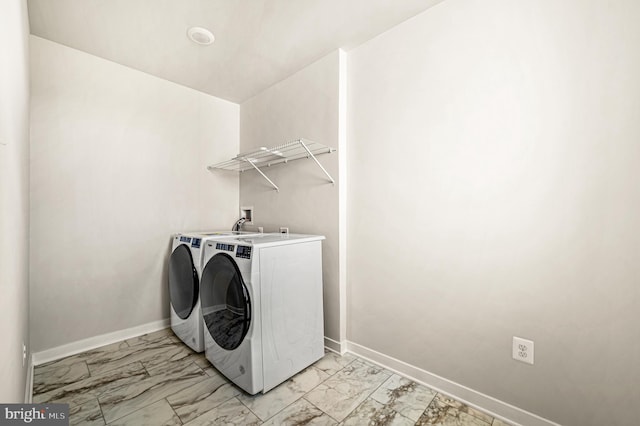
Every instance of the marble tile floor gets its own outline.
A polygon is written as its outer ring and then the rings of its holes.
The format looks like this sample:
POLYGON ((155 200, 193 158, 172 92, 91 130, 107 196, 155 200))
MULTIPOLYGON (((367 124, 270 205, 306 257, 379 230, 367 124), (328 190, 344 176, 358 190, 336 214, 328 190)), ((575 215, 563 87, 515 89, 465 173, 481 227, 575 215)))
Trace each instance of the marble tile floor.
POLYGON ((437 392, 352 355, 341 356, 328 352, 325 357, 268 393, 251 396, 236 387, 214 369, 202 354, 195 353, 177 339, 168 328, 160 331, 109 345, 36 367, 34 373, 33 403, 61 402, 70 404, 70 425, 189 425, 261 425, 265 426, 298 425, 377 425, 508 426, 504 422, 437 392))

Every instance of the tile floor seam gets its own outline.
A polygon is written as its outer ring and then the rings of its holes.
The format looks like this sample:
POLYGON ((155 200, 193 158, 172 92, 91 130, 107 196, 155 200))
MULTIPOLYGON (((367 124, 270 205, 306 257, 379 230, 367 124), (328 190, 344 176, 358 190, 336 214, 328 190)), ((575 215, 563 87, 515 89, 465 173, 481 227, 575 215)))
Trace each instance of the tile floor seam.
POLYGON ((436 397, 438 393, 432 389, 430 388, 428 388, 434 392, 434 395, 428 403, 427 405, 420 415, 418 419, 415 423, 417 423, 422 416, 425 415, 426 412, 436 398, 436 397))
MULTIPOLYGON (((117 370, 125 367, 136 362, 140 362, 143 366, 144 369, 144 365, 142 361, 131 361, 133 362, 122 364, 124 365, 117 365, 112 368, 107 369, 103 370, 97 370, 94 372, 98 375, 105 374, 116 371, 117 370)), ((94 369, 98 369, 97 368, 96 366, 101 365, 107 365, 114 362, 121 360, 123 358, 119 358, 121 359, 112 360, 102 363, 99 362, 93 363, 94 367, 94 369)), ((93 374, 90 368, 89 369, 89 374, 93 374)), ((92 364, 87 363, 88 367, 92 364)))
POLYGON ((407 419, 407 420, 415 425, 415 423, 418 421, 413 421, 413 420, 409 418, 394 410, 395 413, 402 418, 407 419))
MULTIPOLYGON (((231 396, 210 409, 193 418, 188 420, 187 423, 188 423, 214 410, 228 402, 232 399, 236 398, 238 396, 231 396)), ((173 395, 175 395, 183 391, 178 391, 166 397, 167 402, 175 413, 175 409, 168 399, 173 395)), ((180 417, 176 411, 176 413, 183 425, 184 423, 180 417)), ((248 406, 247 408, 251 413, 255 415, 256 414, 252 412, 248 406)), ((234 383, 228 382, 226 383, 230 384, 235 387, 234 383)), ((207 376, 203 381, 207 380, 211 376, 207 376)), ((242 403, 243 402, 239 400, 239 402, 243 405, 247 406, 246 405, 242 403)), ((255 416, 259 418, 257 415, 255 416)), ((220 387, 223 386, 222 384, 220 387)))
POLYGON ((119 370, 128 368, 129 367, 138 362, 141 364, 143 369, 148 376, 150 376, 144 367, 143 363, 139 361, 133 361, 133 362, 117 367, 113 369, 107 370, 94 375, 90 372, 91 376, 92 377, 96 377, 115 373, 119 370))
POLYGON ((104 411, 103 413, 102 407, 98 398, 96 396, 96 401, 101 414, 101 418, 102 418, 105 425, 107 425, 106 417, 104 415, 104 411))
MULTIPOLYGON (((263 420, 248 406, 239 398, 236 396, 232 397, 236 399, 242 404, 242 405, 246 407, 249 411, 250 412, 259 419, 261 423, 263 423, 267 421, 276 415, 283 410, 284 410, 284 408, 268 418, 264 420, 263 420)), ((288 404, 287 407, 289 406, 288 404)))
MULTIPOLYGON (((205 415, 216 409, 218 407, 213 407, 215 408, 210 409, 191 419, 186 423, 189 423, 195 421, 205 415)), ((230 398, 224 402, 227 402, 231 400, 231 398, 230 398)), ((172 405, 170 404, 169 404, 170 406, 172 405)), ((184 421, 183 424, 185 424, 184 421)), ((221 403, 220 405, 222 405, 221 403)), ((173 410, 173 407, 172 408, 173 410)), ((174 410, 175 412, 175 409, 174 410)))
MULTIPOLYGON (((187 422, 188 423, 212 411, 225 404, 231 400, 235 398, 237 399, 237 396, 231 396, 231 397, 225 400, 219 404, 209 410, 206 411, 195 417, 187 422)), ((255 415, 259 418, 255 413, 254 413, 247 407, 251 413, 255 415)), ((241 400, 240 402, 243 406, 244 404, 243 405, 241 400)))
POLYGON ((161 401, 161 399, 148 404, 144 405, 131 412, 116 418, 112 419, 110 420, 112 421, 107 422, 103 414, 104 421, 107 426, 130 415, 134 415, 133 414, 146 408, 149 406, 161 401))
POLYGON ((142 367, 148 377, 152 377, 152 376, 149 372, 147 368, 147 366, 145 366, 145 364, 141 362, 142 367))
POLYGON ((359 358, 355 358, 349 362, 340 369, 335 372, 327 377, 327 380, 338 374, 345 369, 355 362, 359 358))
POLYGON ((89 377, 94 377, 90 369, 89 370, 88 362, 87 364, 86 360, 82 360, 81 362, 85 364, 85 368, 86 367, 89 374, 89 377))
POLYGON ((346 365, 343 369, 339 370, 338 371, 321 382, 304 394, 300 399, 304 399, 322 412, 330 416, 331 418, 331 416, 319 407, 307 399, 307 396, 314 391, 328 380, 337 374, 345 368, 347 367, 346 365))
MULTIPOLYGON (((318 383, 315 387, 301 395, 289 404, 284 407, 275 413, 264 420, 240 399, 239 399, 242 404, 263 423, 268 421, 289 407, 305 397, 307 394, 330 378, 330 376, 327 377, 318 383)), ((299 374, 306 371, 310 368, 314 368, 320 372, 324 372, 318 368, 314 367, 312 363, 312 365, 302 370, 299 374)), ((290 378, 279 384, 276 388, 288 382, 292 378, 290 378)))
POLYGON ((164 398, 164 399, 174 413, 178 419, 178 420, 180 423, 180 425, 184 425, 184 423, 178 414, 168 400, 168 396, 164 398))
POLYGON ((393 412, 394 414, 394 419, 396 415, 407 420, 415 425, 416 422, 417 424, 417 420, 415 421, 409 418, 398 411, 394 408, 392 407, 392 403, 386 404, 380 402, 371 397, 368 397, 365 401, 369 400, 378 402, 382 405, 382 409, 387 409, 393 412))
POLYGON ((342 423, 328 413, 321 409, 321 408, 314 404, 306 398, 306 395, 301 398, 302 399, 303 399, 310 404, 319 410, 333 420, 338 424, 342 423))
MULTIPOLYGON (((318 407, 321 411, 328 415, 333 419, 341 423, 346 419, 359 407, 361 403, 360 403, 345 415, 343 419, 339 421, 333 416, 332 416, 321 408, 318 407)), ((348 368, 352 364, 360 358, 356 358, 341 369, 334 374, 334 376, 338 374, 348 368)), ((385 380, 380 383, 380 385, 374 389, 366 396, 362 402, 366 401, 386 380, 385 380)), ((305 394, 304 397, 308 396, 314 390, 331 378, 329 377, 324 381, 316 386, 316 387, 305 394)), ((382 367, 380 372, 387 371, 382 367)), ((309 402, 309 399, 304 398, 309 402)), ((363 367, 365 364, 363 362, 363 367)), ((358 395, 361 396, 362 394, 358 395)))
MULTIPOLYGON (((157 399, 159 400, 152 401, 138 408, 131 412, 123 414, 118 417, 111 419, 111 421, 107 422, 105 416, 105 423, 110 424, 108 423, 113 423, 114 421, 119 420, 127 416, 147 407, 163 399, 157 399)), ((143 394, 149 390, 156 388, 160 384, 156 384, 136 395, 132 398, 127 399, 130 400, 143 394)), ((98 403, 100 404, 99 397, 98 399, 98 403)), ((108 392, 110 393, 113 391, 111 390, 108 392)), ((121 404, 124 401, 120 401, 121 404)), ((104 417, 104 412, 103 415, 104 417)))
MULTIPOLYGON (((371 399, 376 400, 371 396, 389 379, 387 379, 383 381, 365 397, 365 401, 367 399, 371 399)), ((390 373, 391 373, 389 377, 393 376, 394 373, 381 367, 382 369, 382 371, 380 372, 386 371, 390 373)), ((355 409, 348 414, 350 415, 355 409)))

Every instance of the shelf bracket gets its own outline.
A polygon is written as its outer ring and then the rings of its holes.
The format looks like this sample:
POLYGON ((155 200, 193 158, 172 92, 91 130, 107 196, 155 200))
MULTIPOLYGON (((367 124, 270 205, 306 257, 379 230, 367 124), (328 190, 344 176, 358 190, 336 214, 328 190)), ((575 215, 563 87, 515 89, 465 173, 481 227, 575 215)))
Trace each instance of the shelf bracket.
POLYGON ((277 185, 276 185, 254 164, 251 160, 243 158, 242 160, 243 160, 248 163, 265 179, 270 183, 277 192, 279 192, 279 189, 277 185))
POLYGON ((331 183, 335 185, 335 181, 314 155, 308 148, 304 142, 303 140, 299 140, 300 145, 303 147, 308 154, 315 162, 317 164, 327 177, 331 183))

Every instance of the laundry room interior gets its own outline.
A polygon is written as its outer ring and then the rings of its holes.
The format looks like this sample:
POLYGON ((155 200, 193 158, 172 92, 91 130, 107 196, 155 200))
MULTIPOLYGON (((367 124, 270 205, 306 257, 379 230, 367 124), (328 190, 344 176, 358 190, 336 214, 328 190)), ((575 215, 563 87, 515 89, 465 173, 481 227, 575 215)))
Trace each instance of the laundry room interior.
MULTIPOLYGON (((0 7, 0 325, 5 340, 0 351, 0 404, 65 404, 70 424, 238 424, 550 426, 635 425, 640 424, 640 189, 640 2, 629 0, 510 0, 305 0, 187 0, 178 2, 143 0, 4 0, 0 7), (171 276, 185 272, 197 285, 224 279, 204 271, 211 259, 225 260, 238 285, 233 296, 247 305, 227 312, 242 318, 233 350, 254 341, 250 363, 227 373, 219 362, 232 352, 215 345, 207 333, 205 293, 188 295, 203 331, 202 347, 194 349, 175 330, 171 276), (198 266, 172 270, 172 254, 186 240, 185 258, 202 257, 198 266), (244 388, 235 371, 264 378, 264 384, 244 388), (247 234, 203 236, 189 232, 228 232, 235 228, 247 234), (267 376, 282 367, 284 372, 267 387, 267 376), (276 340, 297 354, 292 362, 276 340), (308 243, 307 255, 289 254, 308 243), (313 344, 293 341, 304 334, 313 344)), ((227 302, 209 301, 210 310, 231 302, 227 302)))

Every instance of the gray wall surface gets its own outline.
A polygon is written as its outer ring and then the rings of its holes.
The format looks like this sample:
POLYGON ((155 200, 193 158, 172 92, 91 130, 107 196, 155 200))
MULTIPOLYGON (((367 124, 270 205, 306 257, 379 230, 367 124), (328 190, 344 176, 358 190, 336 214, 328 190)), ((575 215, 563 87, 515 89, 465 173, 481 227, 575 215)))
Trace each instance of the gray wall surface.
POLYGON ((23 344, 29 345, 28 315, 29 309, 28 262, 29 246, 29 69, 27 3, 22 0, 9 0, 0 2, 0 334, 2 341, 0 348, 0 402, 15 403, 24 402, 26 369, 23 365, 23 344))
POLYGON ((201 229, 230 229, 238 212, 238 176, 212 174, 205 169, 218 155, 231 156, 238 152, 239 106, 234 104, 37 37, 32 36, 31 205, 31 318, 34 351, 40 351, 76 341, 169 318, 169 307, 166 272, 172 232, 201 229))
POLYGON ((567 426, 638 424, 637 407, 640 397, 640 141, 640 2, 629 0, 606 2, 587 0, 516 2, 508 0, 448 0, 349 52, 348 129, 349 158, 348 217, 348 339, 567 426), (531 366, 511 360, 512 335, 535 341, 535 364, 531 366))
MULTIPOLYGON (((280 187, 280 192, 276 192, 256 171, 242 172, 240 179, 240 206, 254 206, 256 226, 263 226, 265 232, 278 232, 281 226, 288 227, 291 233, 319 234, 327 237, 323 244, 323 267, 325 322, 325 336, 340 341, 339 270, 339 231, 338 190, 340 183, 338 171, 339 152, 318 156, 319 160, 337 182, 333 186, 312 159, 302 159, 264 169, 266 175, 280 187)), ((241 104, 240 109, 240 145, 242 153, 262 147, 269 147, 304 138, 337 148, 339 127, 339 52, 335 51, 286 79, 241 104)))

